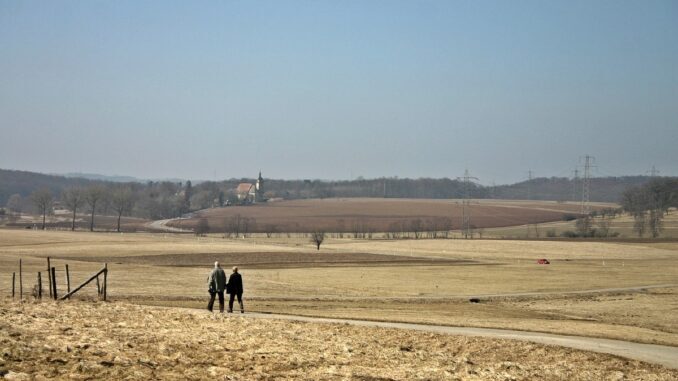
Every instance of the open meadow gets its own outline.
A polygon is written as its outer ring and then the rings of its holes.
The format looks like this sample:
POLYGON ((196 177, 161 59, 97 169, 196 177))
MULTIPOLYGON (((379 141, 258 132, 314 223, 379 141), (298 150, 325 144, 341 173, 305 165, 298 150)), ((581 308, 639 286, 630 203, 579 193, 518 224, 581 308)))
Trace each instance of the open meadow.
MULTIPOLYGON (((23 262, 25 294, 34 285, 38 270, 44 272, 48 255, 56 268, 60 294, 64 289, 64 265, 69 263, 72 283, 76 285, 107 263, 110 270, 109 293, 112 300, 127 300, 137 303, 202 308, 206 303, 205 279, 213 262, 219 259, 225 266, 240 265, 245 281, 246 309, 252 311, 459 326, 490 327, 573 334, 678 346, 678 323, 672 318, 678 311, 678 242, 631 241, 607 242, 436 239, 432 240, 379 240, 327 239, 318 252, 306 238, 271 238, 225 239, 220 236, 199 237, 165 233, 144 233, 130 234, 16 230, 2 229, 0 233, 0 293, 10 295, 12 272, 18 271, 19 257, 23 262), (549 258, 551 265, 536 264, 538 258, 549 258), (481 303, 468 303, 471 297, 478 297, 481 303)), ((96 298, 96 288, 89 284, 76 298, 96 298)))

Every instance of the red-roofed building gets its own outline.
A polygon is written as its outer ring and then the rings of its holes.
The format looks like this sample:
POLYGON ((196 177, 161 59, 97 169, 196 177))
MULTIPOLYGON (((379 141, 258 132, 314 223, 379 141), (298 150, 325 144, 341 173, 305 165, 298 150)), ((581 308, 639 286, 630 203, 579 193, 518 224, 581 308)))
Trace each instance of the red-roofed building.
POLYGON ((236 187, 236 192, 238 200, 246 202, 254 202, 256 195, 256 190, 254 185, 250 183, 241 183, 236 187))

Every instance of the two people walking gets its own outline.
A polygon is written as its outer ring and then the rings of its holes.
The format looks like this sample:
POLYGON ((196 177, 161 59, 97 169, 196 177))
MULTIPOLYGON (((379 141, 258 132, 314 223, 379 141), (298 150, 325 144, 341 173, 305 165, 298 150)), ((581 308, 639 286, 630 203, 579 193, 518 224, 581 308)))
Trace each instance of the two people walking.
POLYGON ((215 299, 218 295, 219 301, 220 312, 224 313, 224 290, 229 294, 229 306, 228 311, 230 314, 233 310, 233 306, 236 296, 240 307, 241 313, 244 313, 244 306, 242 300, 243 287, 242 278, 238 271, 238 267, 234 266, 230 277, 227 283, 227 277, 224 271, 221 267, 218 261, 214 263, 214 268, 208 278, 208 290, 210 297, 207 308, 211 312, 213 309, 215 299))

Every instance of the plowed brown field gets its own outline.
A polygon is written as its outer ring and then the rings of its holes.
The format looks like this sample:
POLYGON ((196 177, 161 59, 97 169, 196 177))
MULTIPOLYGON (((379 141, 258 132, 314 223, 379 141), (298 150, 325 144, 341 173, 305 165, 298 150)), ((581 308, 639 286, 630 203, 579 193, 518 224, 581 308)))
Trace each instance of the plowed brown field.
MULTIPOLYGON (((375 231, 387 231, 393 223, 407 223, 420 218, 424 224, 433 219, 450 218, 453 230, 461 227, 462 200, 402 199, 353 198, 349 199, 319 199, 282 201, 248 206, 237 206, 209 209, 200 212, 193 218, 170 222, 171 226, 191 229, 195 227, 199 218, 207 218, 212 231, 223 231, 231 218, 237 215, 251 219, 256 222, 249 227, 252 232, 264 232, 274 227, 277 232, 305 232, 317 230, 351 232, 356 223, 375 231)), ((577 214, 581 206, 577 203, 562 203, 547 201, 471 200, 469 209, 471 224, 478 228, 488 228, 540 223, 562 220, 564 214, 577 214)), ((612 204, 595 204, 592 209, 612 206, 612 204)))

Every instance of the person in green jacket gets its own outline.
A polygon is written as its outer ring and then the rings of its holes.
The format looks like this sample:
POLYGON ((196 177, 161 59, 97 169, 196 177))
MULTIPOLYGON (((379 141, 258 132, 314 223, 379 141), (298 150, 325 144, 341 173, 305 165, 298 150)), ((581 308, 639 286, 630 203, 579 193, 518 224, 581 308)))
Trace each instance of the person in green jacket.
POLYGON ((219 302, 220 312, 223 313, 224 311, 224 292, 227 280, 226 275, 224 271, 220 266, 218 261, 214 263, 214 268, 211 272, 208 278, 208 291, 210 295, 210 300, 208 304, 207 309, 212 313, 215 299, 215 295, 219 297, 219 302))

